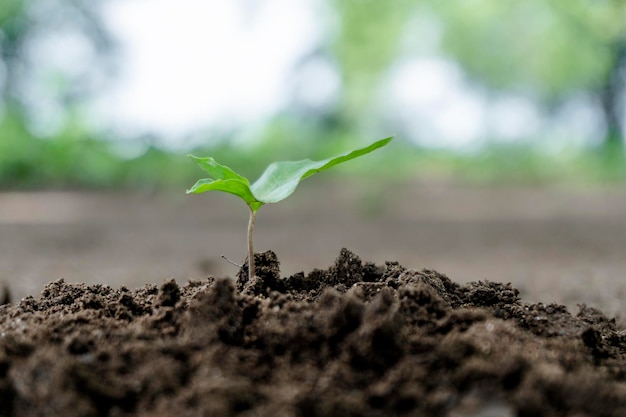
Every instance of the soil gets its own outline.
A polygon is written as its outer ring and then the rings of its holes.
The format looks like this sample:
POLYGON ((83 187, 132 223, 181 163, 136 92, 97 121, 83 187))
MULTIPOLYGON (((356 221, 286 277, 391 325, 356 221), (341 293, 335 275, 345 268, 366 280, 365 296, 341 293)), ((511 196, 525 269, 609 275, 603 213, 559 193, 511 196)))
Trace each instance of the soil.
MULTIPOLYGON (((390 259, 408 267, 433 269, 452 277, 456 282, 485 281, 511 282, 526 302, 561 303, 574 312, 583 302, 617 318, 626 327, 626 255, 626 189, 621 185, 588 188, 555 186, 477 187, 409 181, 394 183, 335 181, 329 175, 309 178, 299 191, 282 203, 263 207, 257 217, 255 240, 257 252, 271 249, 280 257, 282 274, 286 276, 330 265, 344 246, 370 261, 381 264, 390 259)), ((239 264, 244 260, 246 244, 247 207, 233 195, 211 194, 187 196, 183 189, 154 191, 90 191, 0 192, 0 299, 3 292, 2 281, 7 284, 14 301, 40 293, 45 284, 63 277, 69 282, 137 288, 149 283, 159 284, 167 277, 182 282, 204 279, 208 275, 233 277, 238 269, 220 258, 222 254, 239 264)))
POLYGON ((513 285, 482 281, 460 284, 433 270, 414 271, 394 262, 375 265, 344 249, 330 268, 282 277, 276 255, 272 251, 256 254, 257 276, 249 281, 243 268, 236 279, 210 277, 181 284, 171 280, 133 290, 102 285, 70 284, 61 279, 46 285, 38 298, 29 297, 0 307, 0 416, 320 416, 581 417, 626 415, 626 332, 598 310, 584 305, 573 315, 564 305, 523 302, 513 285))

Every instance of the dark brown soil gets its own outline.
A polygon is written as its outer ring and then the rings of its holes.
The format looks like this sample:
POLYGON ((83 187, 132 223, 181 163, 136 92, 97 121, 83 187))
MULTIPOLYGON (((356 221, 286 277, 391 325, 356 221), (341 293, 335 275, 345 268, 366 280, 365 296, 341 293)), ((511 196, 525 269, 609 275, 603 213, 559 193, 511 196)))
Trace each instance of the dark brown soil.
POLYGON ((257 254, 258 276, 248 282, 242 270, 237 280, 210 278, 181 285, 172 280, 135 290, 98 285, 70 284, 60 280, 47 285, 39 298, 27 297, 17 304, 0 306, 0 416, 403 416, 498 417, 557 416, 626 416, 626 333, 600 312, 584 306, 573 316, 564 306, 521 303, 517 290, 508 284, 477 282, 461 285, 434 271, 411 271, 392 261, 380 266, 364 262, 345 248, 331 268, 281 278, 278 261, 272 252, 257 254))

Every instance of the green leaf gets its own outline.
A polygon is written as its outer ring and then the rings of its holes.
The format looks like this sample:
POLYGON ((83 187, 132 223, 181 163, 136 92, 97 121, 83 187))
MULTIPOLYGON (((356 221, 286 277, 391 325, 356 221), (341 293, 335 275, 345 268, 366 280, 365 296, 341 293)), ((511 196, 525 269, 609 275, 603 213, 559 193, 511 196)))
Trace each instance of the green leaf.
POLYGON ((225 180, 232 179, 238 180, 244 183, 249 185, 249 180, 237 173, 229 167, 220 164, 211 157, 197 157, 193 155, 188 155, 188 157, 195 161, 200 167, 208 173, 215 179, 221 179, 225 180))
POLYGON ((378 141, 366 147, 351 151, 334 157, 319 161, 308 160, 279 162, 272 163, 255 183, 251 186, 251 190, 257 200, 266 203, 275 203, 283 200, 293 193, 297 187, 300 181, 316 173, 321 172, 341 163, 357 158, 373 151, 389 143, 393 139, 390 137, 378 141))
POLYGON ((251 185, 248 179, 238 174, 230 168, 220 164, 210 157, 201 158, 192 155, 188 156, 198 163, 200 167, 210 174, 212 178, 202 179, 189 189, 186 193, 203 193, 207 191, 221 191, 236 195, 243 199, 255 213, 265 203, 275 203, 283 200, 292 194, 303 179, 339 164, 367 154, 389 143, 393 137, 389 137, 378 141, 366 147, 351 151, 334 157, 319 161, 313 161, 308 159, 299 161, 288 161, 272 163, 255 183, 251 185))
POLYGON ((226 166, 218 163, 211 157, 197 157, 193 155, 187 155, 193 160, 204 170, 214 178, 201 179, 195 183, 187 192, 188 194, 193 193, 197 194, 209 191, 220 191, 229 193, 237 196, 243 199, 253 210, 257 210, 263 204, 256 200, 250 189, 250 184, 248 179, 226 166))
POLYGON ((225 180, 219 179, 202 179, 197 181, 187 192, 187 194, 198 194, 210 191, 220 191, 229 193, 237 196, 241 198, 255 211, 264 204, 257 200, 251 192, 248 180, 244 178, 246 180, 230 179, 225 180))

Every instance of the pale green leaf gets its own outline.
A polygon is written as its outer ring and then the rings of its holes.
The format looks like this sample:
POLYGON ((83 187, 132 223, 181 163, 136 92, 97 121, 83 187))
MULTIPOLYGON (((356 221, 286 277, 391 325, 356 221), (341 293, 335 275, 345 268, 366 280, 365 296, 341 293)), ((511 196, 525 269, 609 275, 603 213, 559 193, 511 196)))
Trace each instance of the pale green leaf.
POLYGON ((380 140, 366 147, 351 151, 334 157, 319 161, 305 160, 297 161, 275 162, 270 165, 256 182, 251 186, 251 190, 256 200, 265 203, 276 203, 290 196, 296 189, 300 181, 312 175, 330 168, 341 163, 357 158, 373 151, 389 143, 392 139, 392 137, 380 140))
POLYGON ((257 209, 264 204, 256 200, 250 189, 247 178, 245 182, 237 179, 229 179, 225 180, 219 179, 215 180, 211 179, 200 179, 187 191, 187 194, 198 194, 210 191, 220 191, 229 193, 237 196, 243 199, 255 212, 257 209))
POLYGON ((243 199, 254 211, 264 204, 256 200, 250 189, 250 183, 247 178, 237 173, 229 167, 218 163, 213 157, 199 157, 192 155, 187 155, 193 160, 204 170, 214 178, 201 179, 195 183, 187 192, 188 194, 193 193, 197 194, 209 191, 220 191, 229 193, 237 196, 243 199))
POLYGON ((217 180, 226 180, 233 179, 238 180, 244 183, 249 185, 249 180, 243 176, 239 175, 233 170, 227 166, 219 164, 214 158, 210 157, 198 157, 190 154, 188 157, 195 161, 202 169, 209 173, 211 177, 217 180))

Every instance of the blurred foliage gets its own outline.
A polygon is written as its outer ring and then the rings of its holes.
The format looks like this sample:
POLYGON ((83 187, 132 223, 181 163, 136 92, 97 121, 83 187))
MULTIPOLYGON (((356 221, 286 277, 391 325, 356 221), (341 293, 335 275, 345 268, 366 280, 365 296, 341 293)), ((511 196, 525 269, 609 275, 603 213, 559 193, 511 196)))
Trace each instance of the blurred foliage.
MULTIPOLYGON (((626 0, 528 0, 524 2, 509 0, 452 0, 441 2, 422 0, 398 0, 391 3, 371 0, 326 0, 337 22, 313 58, 325 58, 338 70, 342 83, 337 101, 329 111, 312 114, 288 108, 255 133, 255 140, 242 145, 241 132, 222 133, 213 146, 189 150, 200 155, 210 154, 254 178, 273 160, 321 159, 389 134, 389 126, 376 122, 384 86, 394 65, 400 60, 438 53, 451 59, 488 94, 523 93, 537 100, 548 111, 581 92, 595 97, 607 129, 604 149, 565 149, 557 153, 527 145, 488 145, 479 152, 461 152, 421 149, 400 137, 387 150, 339 168, 346 174, 401 180, 418 176, 430 180, 480 183, 507 182, 527 183, 623 181, 626 177, 623 149, 624 127, 621 120, 626 92, 626 0), (434 51, 424 46, 420 39, 426 19, 438 29, 434 51)), ((35 66, 27 52, 34 42, 62 30, 79 34, 92 48, 95 61, 86 67, 97 73, 113 71, 115 46, 100 17, 101 0, 3 0, 0 4, 0 165, 0 189, 108 187, 188 187, 200 172, 184 155, 166 151, 144 138, 124 140, 85 128, 78 111, 96 87, 102 89, 101 75, 35 66), (51 135, 36 134, 33 124, 37 101, 53 100, 63 111, 60 127, 51 135), (33 103, 32 86, 41 77, 55 80, 33 103), (124 150, 127 146, 143 149, 130 158, 124 150)))
POLYGON ((614 59, 610 46, 614 38, 626 36, 622 31, 626 28, 624 2, 591 2, 587 0, 528 0, 524 2, 483 0, 469 2, 455 0, 441 3, 437 6, 447 27, 443 39, 444 49, 461 62, 466 72, 491 88, 517 88, 521 90, 528 90, 547 99, 557 98, 568 94, 573 90, 596 88, 610 68, 614 59))
POLYGON ((366 113, 372 112, 376 97, 376 88, 399 52, 399 41, 403 33, 407 16, 415 2, 411 0, 394 0, 392 7, 388 2, 343 0, 328 0, 340 18, 339 27, 336 35, 329 46, 332 56, 339 66, 342 78, 343 90, 338 112, 342 122, 349 126, 361 122, 366 113))
POLYGON ((624 128, 620 111, 626 88, 624 72, 626 68, 626 2, 622 0, 529 0, 522 2, 510 0, 454 0, 438 3, 436 7, 445 26, 442 46, 462 67, 468 74, 491 90, 515 90, 531 94, 552 107, 576 93, 587 92, 594 96, 603 115, 606 130, 604 142, 606 146, 623 148, 624 128))
POLYGON ((38 111, 43 104, 59 107, 62 114, 70 111, 102 87, 102 79, 114 74, 115 60, 115 45, 103 21, 101 7, 104 0, 1 0, 0 5, 0 101, 2 105, 10 107, 14 117, 19 116, 32 120, 38 118, 38 111), (41 57, 41 50, 56 48, 69 53, 63 59, 47 61, 41 57))
MULTIPOLYGON (((202 172, 185 155, 165 151, 147 143, 143 152, 132 158, 125 157, 118 151, 125 145, 93 136, 75 124, 51 138, 39 138, 31 135, 20 117, 5 117, 0 125, 3 136, 0 142, 0 190, 55 188, 66 189, 127 187, 136 188, 172 188, 181 192, 192 184, 202 172)), ((478 153, 463 154, 439 150, 420 149, 399 137, 385 152, 379 152, 337 168, 337 172, 324 175, 328 179, 337 178, 358 180, 364 178, 375 183, 390 181, 404 181, 417 178, 421 181, 457 182, 472 184, 535 184, 558 183, 594 184, 621 181, 626 177, 626 170, 621 158, 607 159, 603 152, 590 152, 577 149, 565 149, 556 154, 548 154, 530 146, 512 146, 492 145, 478 153)), ((256 178, 269 163, 278 160, 296 160, 302 158, 321 159, 345 150, 348 143, 361 144, 362 140, 355 135, 333 136, 321 147, 316 146, 314 140, 302 142, 291 135, 293 127, 288 119, 273 123, 267 133, 273 138, 243 148, 225 140, 219 145, 191 150, 198 155, 211 155, 225 164, 234 167, 244 175, 256 178), (304 142, 308 147, 299 147, 304 142)))
POLYGON ((410 39, 410 50, 401 50, 403 34, 409 33, 411 37, 424 36, 418 25, 424 22, 418 17, 425 15, 440 26, 439 49, 459 65, 471 77, 490 91, 524 93, 552 108, 579 92, 590 93, 595 99, 604 119, 606 131, 604 144, 612 148, 623 148, 624 132, 620 111, 626 90, 625 76, 626 66, 626 0, 529 0, 522 2, 511 0, 454 0, 439 2, 420 0, 401 0, 392 4, 363 0, 329 0, 340 18, 340 29, 332 44, 334 54, 344 81, 343 104, 350 123, 368 123, 377 92, 400 52, 409 56, 419 56, 420 39, 410 39))
POLYGON ((57 188, 97 187, 169 184, 180 183, 183 179, 180 174, 183 161, 157 149, 149 149, 140 157, 133 160, 120 157, 112 148, 112 143, 92 136, 76 125, 68 125, 54 137, 46 138, 38 138, 31 134, 27 128, 21 116, 5 115, 0 125, 2 136, 0 143, 0 188, 5 189, 36 188, 46 187, 57 188), (161 172, 169 172, 167 176, 157 175, 161 172))

